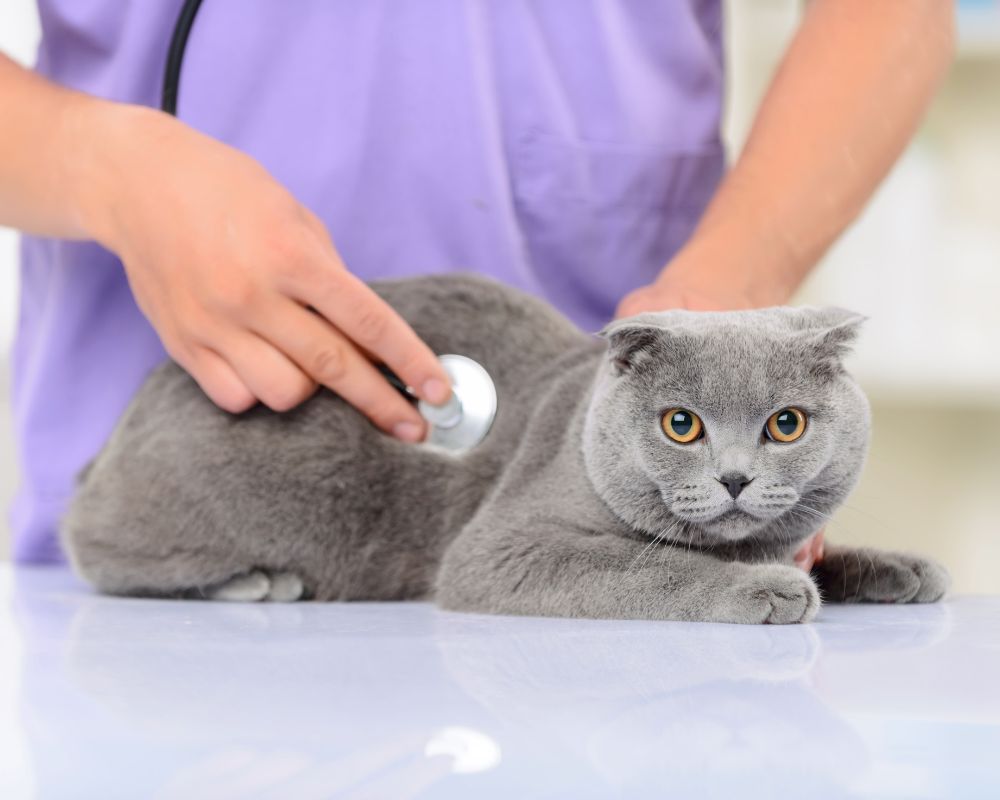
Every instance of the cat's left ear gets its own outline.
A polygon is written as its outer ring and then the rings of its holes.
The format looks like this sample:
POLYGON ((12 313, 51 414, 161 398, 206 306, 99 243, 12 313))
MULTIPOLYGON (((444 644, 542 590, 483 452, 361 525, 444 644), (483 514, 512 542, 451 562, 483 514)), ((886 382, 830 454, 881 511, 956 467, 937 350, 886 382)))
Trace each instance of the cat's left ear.
POLYGON ((849 353, 862 325, 868 319, 864 315, 845 309, 834 307, 807 309, 808 326, 802 334, 806 346, 812 354, 817 371, 825 373, 838 372, 842 370, 841 361, 849 353))

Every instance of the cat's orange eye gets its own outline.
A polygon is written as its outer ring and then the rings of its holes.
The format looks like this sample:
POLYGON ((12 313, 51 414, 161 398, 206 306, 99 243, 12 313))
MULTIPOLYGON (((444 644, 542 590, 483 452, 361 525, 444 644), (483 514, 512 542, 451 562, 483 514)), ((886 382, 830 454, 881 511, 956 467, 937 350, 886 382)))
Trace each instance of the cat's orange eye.
POLYGON ((691 443, 700 437, 703 431, 703 426, 699 417, 686 409, 674 408, 665 412, 661 419, 661 425, 664 432, 671 440, 683 444, 691 443))
POLYGON ((787 407, 773 414, 767 421, 765 428, 765 432, 768 438, 775 442, 786 443, 793 442, 801 437, 805 431, 807 418, 804 412, 797 408, 787 407))

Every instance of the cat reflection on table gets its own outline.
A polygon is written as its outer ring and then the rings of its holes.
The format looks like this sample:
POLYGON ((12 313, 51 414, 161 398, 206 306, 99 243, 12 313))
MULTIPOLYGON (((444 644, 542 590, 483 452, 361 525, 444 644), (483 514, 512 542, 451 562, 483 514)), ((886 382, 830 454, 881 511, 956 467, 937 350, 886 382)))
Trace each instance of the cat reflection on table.
POLYGON ((153 373, 125 413, 105 448, 85 471, 61 531, 76 570, 101 591, 114 594, 231 600, 335 600, 431 598, 447 609, 505 614, 758 623, 800 623, 814 618, 822 597, 829 601, 926 602, 942 598, 949 580, 943 568, 928 559, 902 553, 831 546, 809 573, 793 565, 794 553, 825 523, 854 487, 864 463, 870 426, 867 400, 842 363, 862 319, 841 309, 783 308, 726 312, 665 311, 619 320, 596 337, 586 335, 542 301, 482 278, 450 275, 373 284, 435 352, 463 353, 484 365, 496 383, 499 401, 495 425, 480 446, 459 455, 402 443, 381 434, 335 394, 323 390, 299 408, 281 415, 260 407, 236 416, 217 409, 179 367, 169 363, 153 373))

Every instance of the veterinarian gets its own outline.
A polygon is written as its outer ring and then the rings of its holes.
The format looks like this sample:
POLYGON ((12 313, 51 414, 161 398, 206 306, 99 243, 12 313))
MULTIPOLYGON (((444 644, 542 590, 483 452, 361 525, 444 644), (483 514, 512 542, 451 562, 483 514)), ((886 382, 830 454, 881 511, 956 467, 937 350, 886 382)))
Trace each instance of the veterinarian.
POLYGON ((953 8, 949 0, 813 0, 763 102, 744 151, 727 171, 720 133, 724 66, 720 1, 660 2, 334 2, 330 0, 204 0, 186 42, 176 119, 158 111, 167 53, 183 0, 39 0, 43 36, 34 73, 0 57, 0 223, 24 230, 19 324, 14 353, 13 399, 21 483, 11 514, 16 559, 28 563, 60 560, 55 528, 79 469, 97 452, 144 376, 170 354, 221 408, 237 413, 261 401, 276 410, 291 409, 322 384, 344 396, 382 429, 408 442, 424 436, 423 420, 371 366, 383 361, 429 402, 448 399, 447 378, 427 347, 362 281, 449 270, 475 270, 543 296, 587 329, 596 330, 615 315, 675 306, 724 309, 785 303, 829 244, 855 217, 908 140, 953 54, 953 8))

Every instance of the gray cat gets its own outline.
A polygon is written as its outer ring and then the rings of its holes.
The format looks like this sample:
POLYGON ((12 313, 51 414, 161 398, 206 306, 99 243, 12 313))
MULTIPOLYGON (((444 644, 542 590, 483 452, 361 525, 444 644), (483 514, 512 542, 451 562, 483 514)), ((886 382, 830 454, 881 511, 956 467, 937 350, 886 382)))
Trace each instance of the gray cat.
POLYGON ((949 581, 941 566, 920 557, 872 550, 831 547, 811 575, 791 565, 793 551, 826 521, 855 484, 865 456, 869 430, 868 402, 840 363, 861 318, 842 310, 781 308, 715 313, 676 311, 647 314, 613 323, 598 338, 585 335, 543 302, 484 279, 454 275, 375 284, 376 291, 398 310, 435 352, 463 353, 483 364, 497 382, 499 415, 485 441, 463 456, 401 443, 378 432, 340 398, 324 389, 295 411, 279 415, 260 407, 235 417, 216 408, 180 368, 170 363, 154 372, 124 415, 105 449, 85 472, 62 529, 64 544, 77 571, 101 591, 117 594, 252 600, 393 600, 430 597, 447 609, 508 614, 782 623, 809 621, 824 598, 836 601, 926 602, 941 598, 949 581))

